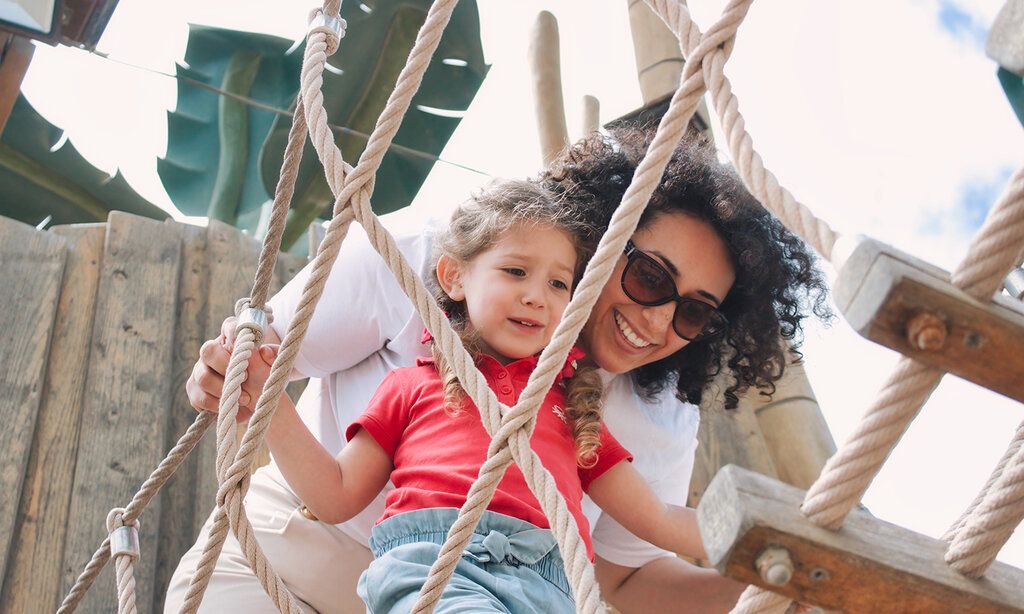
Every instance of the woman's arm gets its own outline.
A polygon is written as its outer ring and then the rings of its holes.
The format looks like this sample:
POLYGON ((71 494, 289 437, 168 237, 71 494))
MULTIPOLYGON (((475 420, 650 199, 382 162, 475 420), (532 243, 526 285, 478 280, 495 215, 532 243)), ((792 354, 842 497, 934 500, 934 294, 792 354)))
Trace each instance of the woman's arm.
MULTIPOLYGON (((677 558, 665 557, 652 560, 638 568, 619 566, 598 557, 596 571, 603 596, 624 614, 632 612, 729 612, 745 586, 720 575, 715 570, 701 569, 677 558)), ((588 493, 601 509, 637 537, 664 549, 695 559, 707 558, 696 523, 695 512, 691 509, 663 503, 640 474, 627 462, 621 462, 591 482, 588 493)))
POLYGON ((305 426, 287 395, 283 395, 266 435, 266 440, 277 465, 290 485, 306 507, 321 521, 332 524, 345 522, 363 510, 386 485, 392 469, 392 460, 366 430, 360 430, 336 457, 332 457, 305 426))
POLYGON ((720 575, 716 570, 697 567, 679 558, 665 557, 654 559, 638 568, 616 565, 597 556, 595 563, 596 576, 601 588, 602 596, 622 614, 725 614, 734 607, 746 585, 720 575))
POLYGON ((691 558, 702 559, 706 557, 697 526, 695 512, 688 508, 665 504, 657 496, 643 477, 627 462, 620 462, 590 482, 588 494, 599 507, 637 537, 657 546, 691 558))

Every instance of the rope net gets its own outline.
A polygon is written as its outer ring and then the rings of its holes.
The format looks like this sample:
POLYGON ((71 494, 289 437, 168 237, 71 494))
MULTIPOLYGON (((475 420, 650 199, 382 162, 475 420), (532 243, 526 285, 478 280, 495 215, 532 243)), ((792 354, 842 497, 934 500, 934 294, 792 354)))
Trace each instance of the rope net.
MULTIPOLYGON (((705 92, 709 93, 726 136, 727 149, 745 185, 762 204, 828 260, 839 236, 780 184, 755 150, 724 69, 752 0, 732 0, 715 23, 703 33, 678 0, 645 0, 677 36, 686 59, 678 88, 559 325, 517 403, 510 407, 499 402, 424 284, 404 258, 369 206, 377 169, 399 127, 455 7, 456 0, 436 0, 418 34, 408 60, 356 166, 346 163, 333 139, 320 90, 327 58, 339 48, 345 25, 340 16, 340 0, 328 0, 311 14, 299 96, 251 296, 235 305, 240 324, 225 380, 218 416, 202 412, 124 510, 113 510, 108 531, 136 525, 141 512, 216 418, 218 492, 214 522, 180 612, 196 613, 229 530, 235 534, 256 577, 281 612, 299 614, 299 603, 268 562, 254 536, 244 505, 253 461, 282 394, 330 270, 351 223, 357 220, 408 296, 471 399, 479 409, 483 425, 492 439, 486 458, 412 611, 431 613, 507 467, 515 461, 550 521, 580 613, 603 611, 597 584, 577 527, 551 477, 529 445, 539 406, 566 358, 705 92), (297 309, 240 444, 236 441, 238 404, 248 359, 258 346, 267 320, 266 299, 307 133, 314 146, 335 199, 331 219, 297 309)), ((832 457, 800 507, 805 515, 820 526, 838 530, 938 382, 943 373, 903 357, 850 440, 832 457)), ((966 574, 981 574, 1024 515, 1024 426, 977 499, 948 533, 950 565, 966 574)), ((1019 170, 990 214, 952 278, 955 285, 982 301, 990 300, 1004 274, 1020 261, 1024 247, 1024 169, 1019 170)), ((100 546, 57 612, 72 612, 111 556, 110 536, 100 546)), ((733 612, 783 612, 790 600, 752 586, 746 590, 733 612)), ((116 552, 119 613, 135 612, 131 553, 116 552)))

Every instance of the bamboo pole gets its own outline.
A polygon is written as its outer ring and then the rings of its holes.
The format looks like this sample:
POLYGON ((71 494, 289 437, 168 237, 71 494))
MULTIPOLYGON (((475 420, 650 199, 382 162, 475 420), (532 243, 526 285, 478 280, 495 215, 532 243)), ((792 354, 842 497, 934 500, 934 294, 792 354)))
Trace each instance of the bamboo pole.
POLYGON ((541 11, 538 15, 531 32, 529 48, 529 60, 531 68, 535 110, 540 141, 543 164, 546 166, 568 147, 568 136, 565 115, 561 79, 558 24, 553 14, 547 11, 541 11))
MULTIPOLYGON (((679 45, 679 41, 657 14, 652 11, 643 0, 627 0, 629 17, 639 84, 644 107, 663 100, 672 95, 680 85, 680 77, 685 60, 679 45)), ((702 100, 696 112, 697 116, 704 126, 710 126, 707 104, 702 100)))

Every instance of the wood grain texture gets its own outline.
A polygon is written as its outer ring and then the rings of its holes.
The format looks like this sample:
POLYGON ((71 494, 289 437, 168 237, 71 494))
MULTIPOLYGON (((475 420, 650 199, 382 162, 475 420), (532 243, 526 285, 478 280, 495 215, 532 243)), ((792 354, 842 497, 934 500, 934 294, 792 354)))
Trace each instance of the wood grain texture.
MULTIPOLYGON (((164 451, 169 451, 198 416, 189 402, 185 388, 185 384, 197 359, 200 346, 207 337, 208 289, 206 229, 194 226, 182 226, 182 259, 178 289, 177 316, 173 346, 173 359, 171 389, 172 399, 168 420, 164 451)), ((152 612, 161 612, 168 583, 181 557, 196 540, 196 499, 205 497, 212 502, 214 494, 197 492, 196 477, 199 461, 198 450, 194 450, 164 487, 161 495, 162 521, 159 538, 157 564, 155 575, 152 612)), ((204 437, 204 441, 216 438, 212 427, 204 437)))
POLYGON ((757 420, 780 480, 806 490, 816 479, 828 458, 836 452, 836 446, 809 382, 803 364, 789 361, 782 378, 776 384, 776 391, 771 398, 747 394, 741 401, 741 405, 749 404, 757 420))
MULTIPOLYGON (((65 548, 63 592, 68 590, 106 534, 105 521, 109 509, 125 505, 164 456, 167 420, 171 400, 172 358, 181 246, 180 227, 119 212, 110 213, 97 299, 89 369, 86 381, 79 450, 68 524, 75 529, 69 533, 65 548)), ((154 498, 141 517, 141 558, 135 563, 137 602, 146 607, 153 601, 153 583, 161 514, 159 497, 154 498)), ((78 611, 107 613, 116 610, 116 597, 111 566, 106 567, 78 611)))
POLYGON ((9 547, 19 507, 19 498, 28 461, 46 374, 47 357, 65 263, 65 239, 6 218, 0 218, 0 286, 3 290, 0 317, 0 413, 3 418, 3 427, 0 431, 0 492, 5 493, 0 499, 0 577, 4 577, 9 547))
POLYGON ((842 267, 834 287, 836 303, 852 327, 865 337, 928 365, 941 369, 1016 400, 1024 402, 1024 311, 1019 303, 998 295, 991 303, 978 301, 950 284, 947 272, 877 241, 866 239, 856 245, 842 267), (923 311, 935 314, 946 326, 945 342, 941 349, 929 351, 912 347, 907 338, 907 326, 912 317, 923 311))
POLYGON ((68 526, 67 518, 77 455, 85 378, 89 360, 89 349, 105 232, 102 223, 53 227, 52 233, 64 239, 67 247, 66 262, 47 363, 47 374, 20 501, 17 525, 0 603, 0 612, 54 612, 60 603, 62 554, 68 526))
POLYGON ((833 532, 813 524, 798 511, 804 495, 802 490, 732 465, 722 470, 708 489, 697 513, 701 534, 711 562, 723 573, 742 582, 754 583, 798 600, 849 613, 968 612, 975 614, 1024 612, 1024 571, 996 562, 982 580, 969 580, 949 568, 942 559, 946 543, 877 519, 861 509, 853 509, 840 531, 833 532), (755 570, 757 556, 770 544, 788 549, 795 568, 790 582, 783 587, 766 585, 755 570))
MULTIPOLYGON (((778 473, 757 419, 750 403, 742 402, 736 409, 724 409, 724 392, 731 383, 731 374, 724 367, 705 392, 704 399, 701 405, 701 416, 694 470, 687 504, 696 508, 708 485, 721 468, 731 463, 777 478, 778 473)), ((745 396, 757 395, 757 390, 749 390, 745 396)))

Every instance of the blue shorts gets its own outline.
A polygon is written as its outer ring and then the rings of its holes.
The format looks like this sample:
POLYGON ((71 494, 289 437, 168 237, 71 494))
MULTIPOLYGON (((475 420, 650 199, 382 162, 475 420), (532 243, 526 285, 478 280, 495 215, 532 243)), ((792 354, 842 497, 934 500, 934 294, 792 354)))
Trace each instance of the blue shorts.
MULTIPOLYGON (((511 614, 576 612, 571 590, 553 534, 522 520, 492 512, 485 511, 435 610, 437 614, 460 612, 498 612, 511 614)), ((404 513, 391 517, 373 528, 370 547, 376 558, 359 579, 358 592, 372 614, 407 614, 412 608, 447 535, 458 514, 455 508, 431 508, 404 513)))

